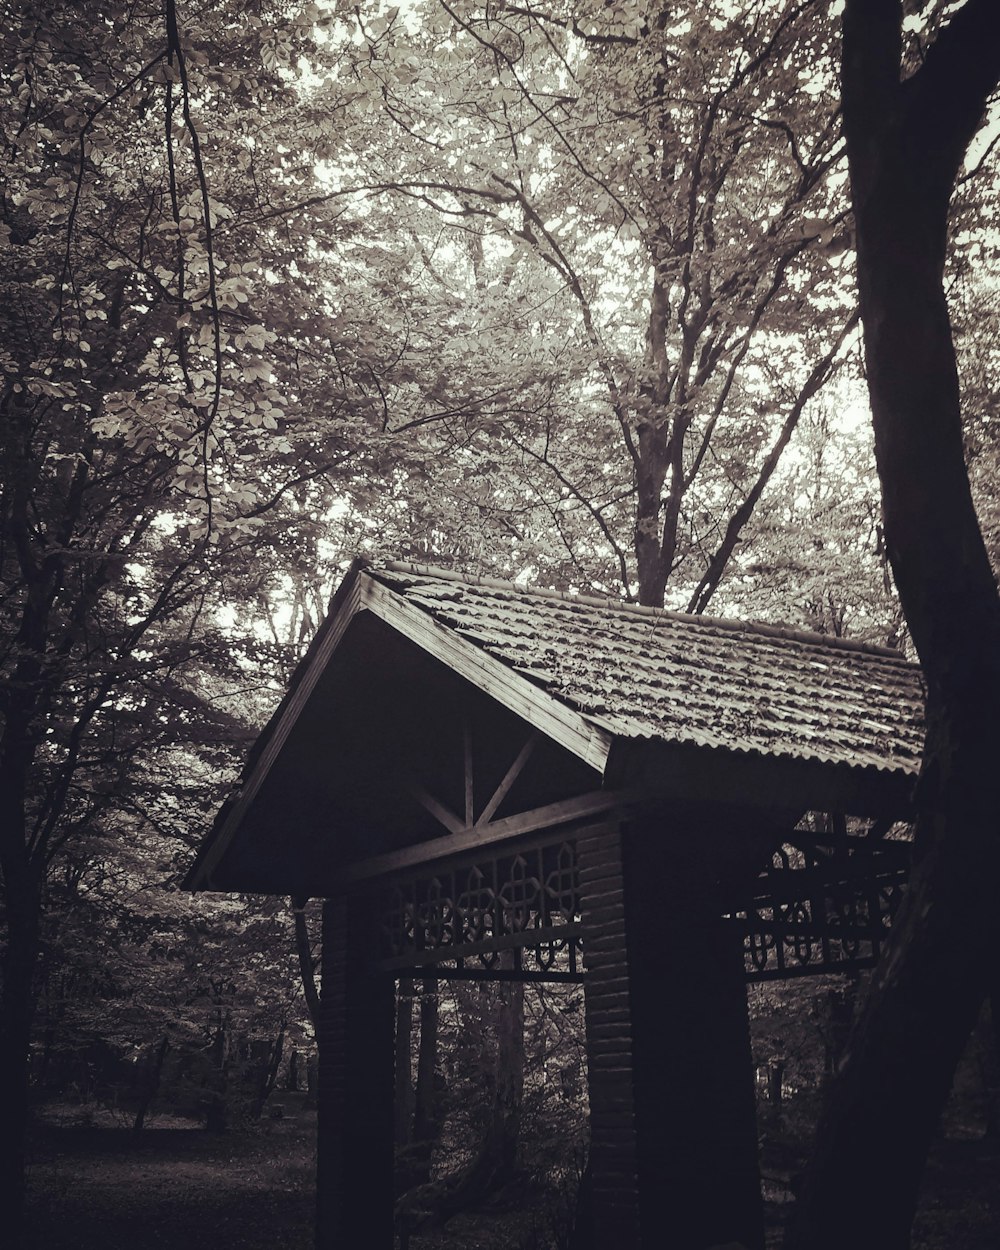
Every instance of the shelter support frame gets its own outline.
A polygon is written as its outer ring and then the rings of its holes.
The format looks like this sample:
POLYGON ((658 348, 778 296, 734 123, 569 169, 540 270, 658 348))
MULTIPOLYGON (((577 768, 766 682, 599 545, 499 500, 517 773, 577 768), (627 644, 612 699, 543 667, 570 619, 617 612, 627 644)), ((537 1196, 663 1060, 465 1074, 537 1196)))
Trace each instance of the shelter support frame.
POLYGON ((764 1240, 746 982, 775 975, 758 957, 761 943, 809 951, 811 966, 782 969, 785 975, 830 971, 871 960, 892 916, 877 906, 888 879, 897 894, 905 877, 905 848, 868 839, 837 850, 825 845, 796 869, 782 849, 735 895, 719 886, 718 864, 695 831, 670 827, 662 811, 625 809, 530 833, 500 846, 471 847, 454 855, 380 875, 360 872, 344 894, 324 905, 322 1008, 317 1030, 320 1048, 318 1250, 393 1247, 394 979, 401 976, 584 981, 591 1126, 592 1244, 596 1250, 641 1250, 666 1244, 689 1250, 733 1242, 761 1250, 764 1240), (845 912, 845 889, 856 887, 868 910, 845 912), (809 888, 810 908, 794 903, 801 886, 809 888), (820 867, 829 863, 829 880, 820 880, 820 867))

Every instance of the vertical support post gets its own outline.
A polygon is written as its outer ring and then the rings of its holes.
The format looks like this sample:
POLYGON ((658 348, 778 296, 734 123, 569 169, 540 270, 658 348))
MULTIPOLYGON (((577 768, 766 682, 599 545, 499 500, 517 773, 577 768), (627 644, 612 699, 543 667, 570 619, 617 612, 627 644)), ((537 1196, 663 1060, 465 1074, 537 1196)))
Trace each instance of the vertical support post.
POLYGON ((374 915, 365 896, 346 896, 324 903, 322 983, 317 1035, 319 1053, 317 1250, 342 1250, 362 1246, 369 1250, 393 1250, 393 1192, 394 980, 369 971, 375 947, 374 915))
POLYGON ((464 793, 465 797, 465 820, 466 826, 471 828, 475 822, 474 783, 474 761, 472 731, 471 722, 468 718, 468 711, 463 730, 464 793))
POLYGON ((764 1236, 757 1143, 754 1085, 741 942, 722 923, 714 873, 695 829, 670 838, 661 826, 634 824, 623 830, 588 831, 578 842, 582 912, 588 935, 585 946, 595 1245, 620 1250, 701 1250, 728 1243, 763 1250, 764 1236))
POLYGON ((589 1174, 592 1207, 589 1230, 577 1230, 576 1244, 597 1246, 603 1250, 637 1250, 641 1246, 636 1124, 634 1101, 632 1031, 625 924, 625 903, 620 826, 614 822, 581 832, 576 843, 582 918, 587 936, 584 947, 585 980, 585 1006, 591 1134, 589 1174))
POLYGON ((763 1250, 764 1232, 759 1167, 755 1089, 741 935, 723 925, 715 872, 702 829, 681 826, 671 831, 660 822, 634 826, 626 834, 625 865, 629 957, 635 1049, 637 1119, 644 1233, 654 1219, 666 1220, 667 1244, 692 1250, 730 1243, 763 1250))

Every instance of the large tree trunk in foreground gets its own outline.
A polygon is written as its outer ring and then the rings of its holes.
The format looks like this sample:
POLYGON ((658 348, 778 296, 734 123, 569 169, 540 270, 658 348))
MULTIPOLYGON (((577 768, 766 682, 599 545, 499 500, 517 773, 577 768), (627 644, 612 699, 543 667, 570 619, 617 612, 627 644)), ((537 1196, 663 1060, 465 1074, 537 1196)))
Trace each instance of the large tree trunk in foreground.
POLYGON ((969 0, 937 38, 919 71, 901 83, 901 6, 897 0, 847 0, 844 22, 843 101, 858 241, 859 289, 888 551, 902 603, 928 683, 928 734, 918 792, 917 867, 890 943, 832 1086, 810 1170, 787 1243, 797 1250, 903 1250, 907 1247, 924 1164, 963 1047, 976 1020, 1000 934, 995 894, 1000 864, 1000 600, 976 517, 964 464, 956 363, 942 282, 949 201, 955 177, 1000 73, 1000 7, 995 0, 969 0))
POLYGON ((0 1098, 0 1203, 5 1244, 15 1250, 23 1243, 25 1139, 29 1105, 29 1064, 31 1029, 35 1000, 33 982, 39 951, 40 888, 35 872, 27 865, 15 867, 12 855, 4 863, 7 922, 7 942, 3 960, 3 982, 0 1000, 0 1076, 3 1092, 0 1098))

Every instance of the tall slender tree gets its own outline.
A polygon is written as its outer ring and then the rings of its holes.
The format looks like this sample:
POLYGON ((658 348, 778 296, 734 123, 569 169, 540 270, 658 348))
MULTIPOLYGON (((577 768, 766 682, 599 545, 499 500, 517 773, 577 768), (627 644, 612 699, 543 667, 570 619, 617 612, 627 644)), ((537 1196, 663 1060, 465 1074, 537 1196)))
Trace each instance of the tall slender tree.
POLYGON ((130 800, 128 781, 184 736, 221 756, 234 722, 192 674, 200 666, 245 681, 235 646, 222 638, 220 612, 264 577, 259 557, 269 548, 274 565, 316 547, 320 516, 336 490, 350 496, 353 459, 372 455, 354 422, 366 429, 369 367, 355 325, 343 315, 326 267, 337 223, 302 219, 303 171, 288 165, 294 142, 297 62, 313 41, 312 25, 281 0, 252 0, 238 22, 229 10, 107 3, 95 6, 8 4, 0 40, 7 92, 0 108, 0 708, 0 944, 2 948, 0 1172, 7 1237, 18 1243, 28 1061, 43 919, 50 877, 72 846, 81 854, 115 828, 114 812, 130 800))
POLYGON ((994 889, 1000 873, 1000 598, 976 516, 964 462, 959 381, 942 276, 946 259, 949 201, 963 161, 1000 80, 1000 8, 991 0, 926 8, 909 18, 900 0, 846 0, 843 22, 842 93, 858 248, 858 277, 887 547, 903 608, 927 681, 927 739, 917 797, 917 867, 869 998, 855 1026, 819 1128, 815 1156, 787 1243, 799 1250, 852 1246, 896 1250, 907 1247, 923 1165, 956 1065, 990 981, 1000 929, 994 889))

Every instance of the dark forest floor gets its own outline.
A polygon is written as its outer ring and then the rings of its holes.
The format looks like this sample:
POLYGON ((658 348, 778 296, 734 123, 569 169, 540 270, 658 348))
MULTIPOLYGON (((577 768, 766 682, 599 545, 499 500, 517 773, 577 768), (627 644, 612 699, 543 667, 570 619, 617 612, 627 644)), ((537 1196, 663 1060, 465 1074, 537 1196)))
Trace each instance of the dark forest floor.
POLYGON ((135 1135, 129 1128, 40 1126, 33 1135, 29 1182, 28 1250, 216 1250, 223 1245, 238 1250, 312 1250, 315 1182, 315 1120, 305 1119, 272 1122, 252 1133, 211 1134, 198 1127, 150 1127, 135 1135))
MULTIPOLYGON (((30 1202, 29 1249, 42 1250, 217 1250, 221 1244, 239 1250, 313 1250, 315 1116, 299 1109, 286 1119, 265 1122, 254 1131, 217 1135, 176 1122, 157 1121, 138 1135, 126 1127, 40 1123, 33 1134, 29 1183, 30 1202)), ((995 1250, 1000 1244, 1000 1145, 965 1135, 939 1139, 929 1164, 921 1210, 914 1231, 914 1250, 995 1250)), ((523 1194, 500 1194, 486 1209, 453 1218, 443 1230, 411 1239, 411 1250, 542 1250, 548 1239, 532 1235, 545 1226, 523 1194)), ((777 1178, 766 1186, 770 1246, 780 1246, 780 1223, 791 1195, 780 1180, 798 1166, 795 1147, 774 1134, 764 1156, 764 1171, 777 1178)))

